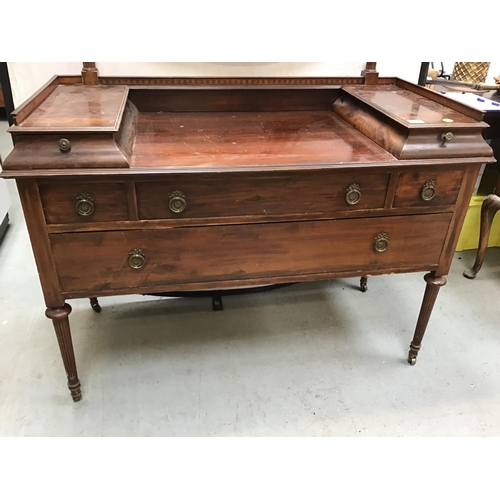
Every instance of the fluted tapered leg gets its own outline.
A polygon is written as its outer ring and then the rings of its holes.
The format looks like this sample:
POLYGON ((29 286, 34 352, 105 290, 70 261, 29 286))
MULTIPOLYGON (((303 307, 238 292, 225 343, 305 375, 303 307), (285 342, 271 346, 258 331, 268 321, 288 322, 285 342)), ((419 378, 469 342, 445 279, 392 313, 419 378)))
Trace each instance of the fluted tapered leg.
POLYGON ((77 373, 76 364, 72 342, 68 317, 72 310, 70 304, 65 304, 60 308, 47 308, 46 312, 46 316, 53 321, 54 326, 68 380, 68 386, 72 397, 75 402, 81 400, 81 388, 77 373))
POLYGON ((487 196, 483 202, 481 209, 481 220, 478 250, 475 262, 472 268, 463 272, 463 276, 469 279, 474 279, 481 268, 483 263, 487 247, 492 224, 496 213, 500 210, 500 197, 496 195, 492 194, 487 196))
POLYGON ((417 322, 413 339, 410 345, 410 349, 408 357, 408 362, 413 365, 416 363, 416 359, 421 346, 422 340, 440 288, 445 285, 447 281, 444 277, 437 277, 432 273, 427 273, 424 278, 427 283, 422 304, 417 322))

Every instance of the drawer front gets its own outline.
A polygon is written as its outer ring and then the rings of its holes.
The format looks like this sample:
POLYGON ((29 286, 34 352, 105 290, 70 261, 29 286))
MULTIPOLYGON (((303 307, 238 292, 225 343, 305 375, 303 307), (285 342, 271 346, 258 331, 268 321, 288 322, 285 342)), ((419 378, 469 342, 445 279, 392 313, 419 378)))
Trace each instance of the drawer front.
POLYGON ((212 282, 219 280, 231 280, 324 273, 339 271, 385 270, 389 271, 407 267, 427 269, 437 265, 452 214, 445 214, 305 222, 240 225, 225 225, 206 227, 54 234, 50 236, 53 252, 62 290, 66 292, 77 292, 150 287, 168 284, 212 282))
POLYGON ((389 178, 389 174, 365 175, 360 173, 340 174, 321 172, 299 172, 284 174, 235 174, 196 176, 173 175, 159 182, 136 182, 137 203, 140 219, 198 218, 219 217, 252 216, 298 214, 322 214, 345 210, 358 210, 380 208, 384 207, 389 178), (177 203, 180 210, 176 210, 175 203, 177 203))
POLYGON ((423 171, 413 171, 400 173, 393 206, 398 207, 449 206, 454 205, 458 197, 465 170, 444 171, 435 170, 423 171))
POLYGON ((126 187, 124 183, 93 183, 64 183, 40 184, 39 188, 46 221, 50 224, 123 221, 128 219, 126 187))

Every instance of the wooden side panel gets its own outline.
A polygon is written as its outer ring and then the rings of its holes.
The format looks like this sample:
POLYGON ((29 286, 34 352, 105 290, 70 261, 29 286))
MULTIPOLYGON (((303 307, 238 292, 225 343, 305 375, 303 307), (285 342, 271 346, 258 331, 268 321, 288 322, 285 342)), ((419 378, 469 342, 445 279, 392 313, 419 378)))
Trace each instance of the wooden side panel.
POLYGON ((158 181, 136 183, 139 214, 139 219, 158 219, 204 217, 225 217, 263 215, 267 216, 300 213, 314 214, 331 213, 340 210, 356 211, 383 208, 390 174, 367 175, 355 170, 350 174, 337 175, 318 172, 302 172, 283 174, 270 174, 186 175, 172 175, 158 181), (184 194, 187 208, 181 213, 174 213, 169 208, 169 195, 177 190, 184 194), (346 201, 347 190, 354 184, 358 185, 361 195, 359 202, 350 206, 346 201))
POLYGON ((119 130, 115 137, 115 139, 121 151, 124 153, 128 160, 131 158, 136 137, 138 120, 138 111, 135 105, 130 101, 128 101, 125 108, 119 130))
POLYGON ((395 157, 400 158, 408 134, 405 130, 393 123, 381 113, 376 110, 368 108, 367 104, 354 102, 349 96, 342 95, 333 105, 333 111, 351 125, 395 157))
POLYGON ((368 271, 384 269, 390 272, 407 267, 420 267, 429 269, 437 265, 452 214, 431 215, 330 221, 202 227, 162 230, 61 234, 52 234, 50 238, 63 292, 93 291, 97 294, 102 290, 149 287, 167 284, 198 282, 212 282, 238 280, 351 271, 355 274, 364 269, 368 271), (129 266, 129 253, 135 249, 141 249, 146 262, 139 270, 129 266), (387 250, 378 253, 374 248, 375 238, 381 233, 386 233, 389 242, 387 250))
POLYGON ((292 88, 278 89, 227 89, 207 90, 188 87, 184 89, 131 89, 129 98, 137 107, 140 112, 201 112, 290 111, 319 110, 329 110, 338 95, 338 88, 322 89, 296 89, 292 88))
POLYGON ((436 272, 436 276, 442 276, 448 274, 466 214, 469 207, 469 203, 474 190, 481 164, 472 164, 467 169, 461 187, 456 206, 453 216, 440 259, 439 266, 436 272))
POLYGON ((39 277, 47 307, 60 307, 65 303, 60 293, 58 278, 51 252, 50 242, 47 233, 38 187, 34 179, 18 179, 17 185, 30 238, 38 271, 39 277))

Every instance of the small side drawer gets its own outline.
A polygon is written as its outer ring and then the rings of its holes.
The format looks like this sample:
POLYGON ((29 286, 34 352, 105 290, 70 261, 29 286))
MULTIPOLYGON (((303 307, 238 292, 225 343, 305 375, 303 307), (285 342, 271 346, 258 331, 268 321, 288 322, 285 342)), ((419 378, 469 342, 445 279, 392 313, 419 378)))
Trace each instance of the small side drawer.
POLYGON ((172 175, 155 182, 136 182, 138 210, 140 219, 202 218, 304 214, 332 214, 339 211, 352 211, 384 208, 389 178, 389 174, 366 174, 355 172, 349 173, 302 172, 282 174, 231 174, 195 176, 185 175, 172 175))
POLYGON ((99 183, 59 183, 39 184, 39 190, 47 224, 102 222, 107 222, 128 220, 128 214, 126 188, 125 183, 111 183, 107 182, 99 183))
POLYGON ((393 206, 398 207, 449 206, 454 205, 457 199, 465 172, 464 168, 459 170, 445 171, 434 170, 424 171, 412 171, 400 173, 393 206))

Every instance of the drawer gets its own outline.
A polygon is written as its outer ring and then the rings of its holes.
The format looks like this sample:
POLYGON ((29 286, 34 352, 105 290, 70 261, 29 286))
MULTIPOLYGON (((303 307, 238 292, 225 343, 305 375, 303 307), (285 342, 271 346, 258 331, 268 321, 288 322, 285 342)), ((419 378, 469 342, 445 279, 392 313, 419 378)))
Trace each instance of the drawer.
POLYGON ((400 173, 393 206, 397 207, 449 206, 454 205, 458 197, 462 181, 465 173, 465 169, 461 169, 450 171, 440 171, 435 169, 427 171, 413 171, 400 173))
POLYGON ((122 221, 128 219, 128 213, 126 187, 124 183, 114 182, 116 183, 104 182, 99 183, 94 182, 90 183, 62 183, 40 184, 39 189, 47 224, 72 223, 101 222, 122 221))
POLYGON ((226 225, 156 230, 141 230, 51 234, 50 238, 61 287, 64 292, 94 292, 159 286, 169 284, 215 282, 219 280, 238 280, 348 271, 393 270, 409 268, 429 269, 437 265, 452 214, 440 214, 302 222, 291 222, 243 225, 226 225))
POLYGON ((199 218, 299 214, 326 214, 344 210, 359 210, 380 208, 384 207, 390 174, 364 174, 357 172, 350 174, 330 174, 323 172, 302 172, 282 174, 233 174, 196 176, 182 175, 173 175, 158 182, 136 182, 136 188, 139 219, 199 218))

